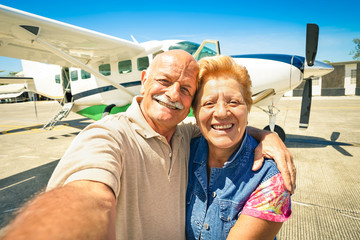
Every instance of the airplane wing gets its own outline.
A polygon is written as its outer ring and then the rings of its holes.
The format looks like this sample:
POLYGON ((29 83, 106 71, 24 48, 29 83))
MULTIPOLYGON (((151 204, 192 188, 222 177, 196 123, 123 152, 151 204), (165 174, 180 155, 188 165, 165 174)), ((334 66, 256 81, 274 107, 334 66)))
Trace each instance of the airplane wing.
POLYGON ((0 84, 23 84, 25 82, 33 82, 33 78, 29 77, 0 77, 0 84))
POLYGON ((0 55, 2 56, 48 63, 68 67, 78 67, 56 54, 46 48, 37 41, 33 41, 35 37, 64 53, 87 65, 92 62, 107 61, 111 58, 115 57, 120 58, 129 58, 145 50, 138 42, 132 42, 100 33, 50 19, 18 10, 0 4, 0 55))
POLYGON ((0 77, 0 84, 4 84, 5 85, 0 85, 0 99, 10 98, 14 98, 19 96, 23 93, 29 91, 44 95, 44 94, 41 93, 37 91, 34 83, 34 79, 30 77, 0 77))
POLYGON ((0 99, 13 98, 20 96, 22 93, 26 91, 26 88, 24 84, 9 84, 7 85, 0 85, 0 99))

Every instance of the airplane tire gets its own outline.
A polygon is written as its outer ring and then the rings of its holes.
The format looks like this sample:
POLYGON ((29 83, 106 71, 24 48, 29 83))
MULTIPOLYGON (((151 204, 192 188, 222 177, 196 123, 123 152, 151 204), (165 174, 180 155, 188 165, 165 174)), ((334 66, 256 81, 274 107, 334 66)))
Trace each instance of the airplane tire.
MULTIPOLYGON (((285 142, 286 136, 285 132, 284 131, 280 126, 276 125, 275 124, 274 132, 276 132, 282 141, 285 142)), ((269 125, 265 127, 264 130, 270 131, 270 127, 269 125)))
POLYGON ((107 106, 106 107, 103 113, 102 118, 103 118, 108 115, 109 115, 112 109, 112 108, 116 106, 115 104, 111 104, 107 106))

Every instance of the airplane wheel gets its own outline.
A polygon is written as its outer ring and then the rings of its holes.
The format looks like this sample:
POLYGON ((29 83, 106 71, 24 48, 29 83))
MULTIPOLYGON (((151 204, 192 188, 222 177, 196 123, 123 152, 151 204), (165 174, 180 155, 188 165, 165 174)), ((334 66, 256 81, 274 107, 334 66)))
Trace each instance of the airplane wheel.
MULTIPOLYGON (((275 124, 274 132, 276 132, 282 141, 285 142, 286 135, 284 131, 280 126, 276 125, 275 124)), ((270 127, 269 125, 265 127, 264 130, 270 131, 270 127)))

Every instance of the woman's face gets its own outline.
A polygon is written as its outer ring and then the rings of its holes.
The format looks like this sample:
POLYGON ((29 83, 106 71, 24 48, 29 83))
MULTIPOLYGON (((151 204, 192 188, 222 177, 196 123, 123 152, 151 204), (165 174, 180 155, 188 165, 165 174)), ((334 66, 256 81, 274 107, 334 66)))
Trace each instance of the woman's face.
POLYGON ((211 76, 206 79, 204 84, 198 94, 198 100, 195 112, 195 117, 203 135, 208 142, 210 148, 213 147, 227 150, 232 152, 236 150, 241 143, 247 123, 248 109, 242 95, 242 89, 240 83, 231 77, 226 75, 221 75, 219 76, 211 76))

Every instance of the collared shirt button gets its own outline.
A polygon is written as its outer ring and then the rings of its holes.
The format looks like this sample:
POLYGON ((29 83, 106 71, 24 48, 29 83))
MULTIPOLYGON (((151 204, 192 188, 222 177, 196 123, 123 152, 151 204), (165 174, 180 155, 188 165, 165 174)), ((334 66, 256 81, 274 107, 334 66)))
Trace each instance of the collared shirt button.
POLYGON ((169 155, 170 159, 172 157, 172 153, 170 151, 169 155))
POLYGON ((213 198, 217 197, 216 196, 216 192, 213 192, 212 195, 213 198))
POLYGON ((204 228, 207 230, 209 230, 209 225, 206 223, 204 223, 204 228))

